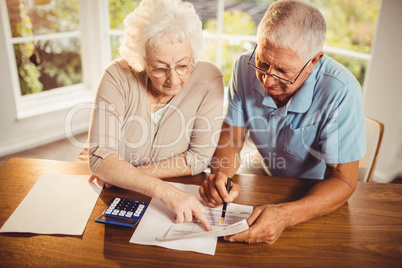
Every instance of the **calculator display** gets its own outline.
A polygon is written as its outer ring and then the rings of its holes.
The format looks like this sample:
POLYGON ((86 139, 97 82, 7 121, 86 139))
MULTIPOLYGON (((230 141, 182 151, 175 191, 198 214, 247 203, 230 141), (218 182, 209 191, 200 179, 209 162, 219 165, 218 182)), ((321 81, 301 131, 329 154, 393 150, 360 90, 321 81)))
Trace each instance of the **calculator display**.
POLYGON ((118 198, 118 197, 113 200, 105 210, 100 217, 95 220, 96 222, 131 227, 135 226, 142 216, 146 209, 149 203, 143 201, 123 198, 118 198))

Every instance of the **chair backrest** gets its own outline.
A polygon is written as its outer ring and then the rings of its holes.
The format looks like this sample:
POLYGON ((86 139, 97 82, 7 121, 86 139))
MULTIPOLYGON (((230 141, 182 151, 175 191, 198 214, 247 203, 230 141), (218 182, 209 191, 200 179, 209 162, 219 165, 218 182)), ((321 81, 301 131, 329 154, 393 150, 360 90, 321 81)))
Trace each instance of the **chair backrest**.
POLYGON ((384 131, 384 125, 380 122, 376 120, 365 117, 365 123, 366 127, 367 151, 366 155, 359 161, 358 180, 360 181, 369 182, 372 180, 378 153, 380 148, 384 131))

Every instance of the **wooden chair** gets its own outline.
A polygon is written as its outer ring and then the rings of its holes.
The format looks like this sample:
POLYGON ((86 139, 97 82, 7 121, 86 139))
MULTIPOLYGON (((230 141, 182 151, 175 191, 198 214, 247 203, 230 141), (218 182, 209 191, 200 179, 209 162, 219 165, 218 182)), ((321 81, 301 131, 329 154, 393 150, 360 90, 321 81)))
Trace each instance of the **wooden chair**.
POLYGON ((384 131, 384 127, 383 123, 373 119, 365 117, 366 133, 367 154, 359 161, 358 180, 361 181, 368 182, 372 181, 373 176, 377 158, 381 144, 384 131))
POLYGON ((87 147, 85 147, 78 156, 76 160, 76 162, 84 162, 88 163, 89 159, 89 151, 87 147))

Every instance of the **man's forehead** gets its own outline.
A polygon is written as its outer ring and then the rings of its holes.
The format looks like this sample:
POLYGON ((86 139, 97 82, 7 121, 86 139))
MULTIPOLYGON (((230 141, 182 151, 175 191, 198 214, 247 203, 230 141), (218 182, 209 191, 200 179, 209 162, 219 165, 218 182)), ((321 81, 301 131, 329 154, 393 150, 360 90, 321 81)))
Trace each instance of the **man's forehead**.
POLYGON ((298 66, 298 62, 301 61, 297 53, 289 48, 282 48, 278 47, 266 40, 263 41, 257 44, 256 55, 257 60, 263 63, 269 63, 267 64, 277 65, 281 67, 292 68, 298 66))

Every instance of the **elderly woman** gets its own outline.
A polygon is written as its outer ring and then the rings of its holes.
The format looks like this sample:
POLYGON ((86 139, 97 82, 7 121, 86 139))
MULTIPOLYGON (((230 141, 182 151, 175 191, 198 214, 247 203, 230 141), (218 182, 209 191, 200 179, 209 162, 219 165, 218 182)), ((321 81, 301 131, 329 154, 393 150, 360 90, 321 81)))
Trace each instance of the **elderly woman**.
POLYGON ((176 222, 189 222, 195 217, 209 230, 210 226, 204 214, 204 207, 195 197, 161 180, 163 178, 198 174, 206 168, 216 147, 222 121, 223 105, 223 74, 216 66, 209 62, 199 60, 203 50, 202 24, 192 4, 176 0, 143 0, 135 11, 129 14, 124 21, 126 27, 124 40, 120 49, 121 59, 115 60, 105 70, 100 82, 91 119, 89 134, 89 166, 94 175, 107 186, 113 185, 160 199, 166 206, 176 214, 176 222))

